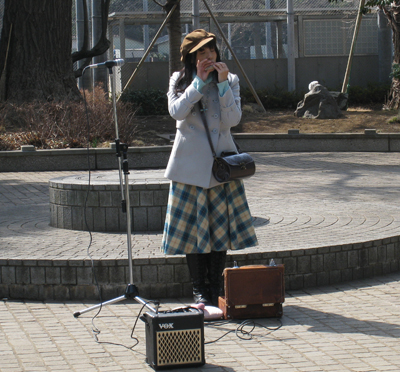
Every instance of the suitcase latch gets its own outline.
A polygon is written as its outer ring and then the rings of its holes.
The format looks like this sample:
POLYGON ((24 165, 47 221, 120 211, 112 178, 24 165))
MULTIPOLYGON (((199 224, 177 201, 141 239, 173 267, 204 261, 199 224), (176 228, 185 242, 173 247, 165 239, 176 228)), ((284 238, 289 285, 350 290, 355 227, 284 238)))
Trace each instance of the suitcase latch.
POLYGON ((247 305, 235 305, 235 309, 243 309, 247 307, 247 305))
POLYGON ((274 306, 274 303, 266 303, 261 306, 265 307, 269 307, 274 306))

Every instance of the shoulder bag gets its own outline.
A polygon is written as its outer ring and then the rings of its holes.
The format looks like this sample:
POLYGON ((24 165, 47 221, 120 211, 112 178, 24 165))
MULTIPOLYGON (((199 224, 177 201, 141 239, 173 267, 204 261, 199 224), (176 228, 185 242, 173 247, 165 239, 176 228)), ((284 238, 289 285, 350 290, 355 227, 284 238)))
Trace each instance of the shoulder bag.
POLYGON ((216 180, 221 183, 228 182, 233 180, 251 177, 255 172, 255 163, 253 159, 249 154, 242 152, 238 149, 238 153, 232 152, 222 152, 220 156, 217 156, 212 142, 207 121, 202 103, 199 101, 200 112, 203 122, 214 160, 212 169, 212 173, 216 180))

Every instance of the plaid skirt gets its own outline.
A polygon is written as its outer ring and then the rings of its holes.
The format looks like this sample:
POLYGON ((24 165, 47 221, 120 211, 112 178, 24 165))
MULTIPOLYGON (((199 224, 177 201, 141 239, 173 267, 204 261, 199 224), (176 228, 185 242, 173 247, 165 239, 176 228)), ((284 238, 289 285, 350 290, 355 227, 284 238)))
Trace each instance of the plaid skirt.
POLYGON ((258 245, 245 193, 243 182, 238 180, 227 183, 208 189, 171 181, 166 217, 161 250, 166 254, 172 255, 177 254, 208 253, 212 251, 236 250, 258 245))

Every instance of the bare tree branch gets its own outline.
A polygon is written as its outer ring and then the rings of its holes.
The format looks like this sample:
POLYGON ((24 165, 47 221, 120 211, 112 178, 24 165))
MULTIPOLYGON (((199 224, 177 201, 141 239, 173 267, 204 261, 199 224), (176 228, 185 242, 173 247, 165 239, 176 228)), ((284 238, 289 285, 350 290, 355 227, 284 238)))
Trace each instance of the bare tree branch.
POLYGON ((155 0, 154 0, 152 1, 154 2, 158 5, 163 8, 166 6, 161 4, 157 1, 155 0))
POLYGON ((87 67, 90 63, 92 59, 92 57, 88 58, 86 58, 83 63, 78 69, 74 71, 74 74, 75 78, 78 78, 82 76, 83 75, 83 71, 85 67, 87 67))
MULTIPOLYGON (((82 66, 82 68, 86 67, 90 63, 90 59, 96 56, 98 56, 106 52, 109 48, 111 43, 107 38, 107 26, 110 0, 101 0, 101 12, 102 28, 100 38, 96 44, 93 48, 89 50, 89 31, 88 24, 89 24, 86 0, 81 0, 83 1, 85 22, 84 31, 84 42, 80 51, 72 53, 72 58, 73 62, 85 59, 86 66, 82 66), (89 62, 86 61, 89 59, 89 62)), ((79 73, 80 68, 74 74, 79 73)), ((82 75, 76 76, 78 77, 82 75)))

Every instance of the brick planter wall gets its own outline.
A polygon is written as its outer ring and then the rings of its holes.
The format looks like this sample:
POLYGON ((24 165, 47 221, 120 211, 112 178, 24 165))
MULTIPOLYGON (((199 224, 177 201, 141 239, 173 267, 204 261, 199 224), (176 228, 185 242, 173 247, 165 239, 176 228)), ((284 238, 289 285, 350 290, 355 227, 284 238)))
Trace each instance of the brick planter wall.
MULTIPOLYGON (((108 181, 106 176, 94 182, 89 186, 87 181, 72 177, 63 177, 49 181, 50 217, 50 225, 57 228, 77 230, 87 230, 86 221, 90 231, 103 232, 126 232, 126 214, 122 212, 121 202, 122 198, 118 180, 108 181)), ((130 184, 129 189, 131 212, 131 231, 161 231, 164 225, 169 188, 169 180, 165 179, 139 181, 135 184, 130 184)))
MULTIPOLYGON (((227 266, 232 267, 235 260, 239 266, 255 264, 268 264, 272 257, 277 264, 285 264, 285 288, 289 290, 336 284, 342 282, 382 275, 398 271, 400 267, 400 247, 399 236, 361 243, 302 250, 246 254, 245 251, 228 255, 227 266)), ((0 260, 1 273, 0 297, 5 298, 34 300, 99 300, 98 292, 93 280, 90 260, 10 260, 0 260)), ((192 288, 184 255, 164 258, 142 259, 135 259, 133 263, 134 284, 138 286, 140 295, 147 299, 190 297, 192 288)), ((103 301, 123 295, 129 278, 128 260, 103 260, 95 261, 95 271, 101 291, 103 301)))

